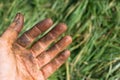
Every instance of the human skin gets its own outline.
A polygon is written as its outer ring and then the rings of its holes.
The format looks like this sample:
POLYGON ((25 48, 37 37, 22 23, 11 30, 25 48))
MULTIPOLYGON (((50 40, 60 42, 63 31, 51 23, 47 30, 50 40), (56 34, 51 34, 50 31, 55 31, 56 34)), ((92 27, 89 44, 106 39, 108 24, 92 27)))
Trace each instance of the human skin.
POLYGON ((46 19, 41 22, 40 22, 34 26, 30 30, 25 32, 23 35, 18 38, 18 34, 19 34, 23 26, 24 22, 24 18, 22 14, 18 13, 15 18, 14 20, 8 28, 2 35, 0 38, 0 80, 45 80, 61 66, 67 59, 70 55, 70 51, 68 50, 66 50, 66 48, 72 41, 71 37, 67 35, 68 36, 65 36, 48 49, 48 47, 51 43, 57 39, 60 35, 66 31, 67 27, 64 23, 61 23, 59 24, 48 33, 33 44, 32 45, 30 48, 28 48, 38 35, 39 35, 47 30, 53 23, 51 19, 46 19))

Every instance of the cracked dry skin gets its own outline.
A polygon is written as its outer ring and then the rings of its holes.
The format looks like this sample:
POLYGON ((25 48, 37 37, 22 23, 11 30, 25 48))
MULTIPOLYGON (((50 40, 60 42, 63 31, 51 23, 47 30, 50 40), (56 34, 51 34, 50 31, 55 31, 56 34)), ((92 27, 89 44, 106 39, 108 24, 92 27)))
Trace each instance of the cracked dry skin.
POLYGON ((65 36, 51 47, 48 50, 47 48, 50 44, 58 38, 61 34, 65 32, 67 28, 65 24, 63 23, 61 23, 57 25, 47 34, 42 38, 37 41, 31 48, 27 49, 28 46, 34 41, 36 37, 48 29, 53 23, 51 19, 46 19, 42 21, 37 24, 32 28, 28 31, 25 32, 22 36, 18 38, 18 35, 21 30, 23 26, 24 21, 23 16, 22 14, 18 13, 15 18, 11 25, 8 28, 3 34, 0 38, 0 80, 45 80, 61 66, 70 55, 70 51, 68 50, 66 50, 66 48, 72 41, 71 37, 67 35, 68 36, 65 36))

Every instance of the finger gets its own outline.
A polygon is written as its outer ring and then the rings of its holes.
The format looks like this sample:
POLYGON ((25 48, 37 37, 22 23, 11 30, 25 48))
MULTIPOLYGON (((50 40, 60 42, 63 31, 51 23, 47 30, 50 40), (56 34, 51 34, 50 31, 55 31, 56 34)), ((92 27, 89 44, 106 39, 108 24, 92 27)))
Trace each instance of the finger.
POLYGON ((64 32, 66 31, 67 27, 65 24, 61 23, 62 24, 59 24, 46 35, 42 38, 36 43, 34 44, 31 50, 34 56, 36 56, 46 49, 54 40, 64 32))
POLYGON ((13 22, 4 33, 3 32, 2 38, 4 38, 10 42, 8 43, 13 43, 16 39, 23 26, 24 22, 24 18, 22 14, 18 13, 15 18, 13 22))
POLYGON ((38 35, 45 31, 50 27, 52 26, 53 22, 52 20, 48 18, 49 19, 46 19, 38 23, 32 28, 23 34, 17 41, 18 44, 24 47, 28 47, 38 35))
POLYGON ((43 52, 39 55, 37 56, 39 67, 40 68, 47 64, 49 62, 54 58, 57 57, 55 56, 59 54, 57 53, 59 53, 65 49, 72 41, 71 37, 70 36, 66 36, 58 42, 52 47, 48 50, 43 52))
POLYGON ((70 51, 66 50, 68 51, 66 51, 62 53, 52 61, 42 68, 41 70, 43 74, 45 79, 46 79, 58 69, 67 59, 70 55, 70 51))

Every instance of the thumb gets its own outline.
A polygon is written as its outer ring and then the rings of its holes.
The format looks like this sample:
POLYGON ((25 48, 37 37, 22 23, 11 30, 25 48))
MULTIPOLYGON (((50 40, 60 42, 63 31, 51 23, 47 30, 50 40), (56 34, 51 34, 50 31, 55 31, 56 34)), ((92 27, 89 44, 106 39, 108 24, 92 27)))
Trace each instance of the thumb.
POLYGON ((3 34, 2 37, 3 38, 8 41, 8 42, 12 44, 17 38, 19 33, 21 30, 23 26, 24 22, 24 18, 22 14, 18 13, 15 18, 11 24, 3 34))

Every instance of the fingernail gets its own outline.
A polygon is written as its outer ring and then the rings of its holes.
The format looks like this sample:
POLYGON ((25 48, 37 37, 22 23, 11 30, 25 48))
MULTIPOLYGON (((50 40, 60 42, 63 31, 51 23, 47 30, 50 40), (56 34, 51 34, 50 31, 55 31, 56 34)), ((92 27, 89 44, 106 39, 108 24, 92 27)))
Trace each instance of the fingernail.
POLYGON ((21 28, 22 29, 24 21, 23 15, 20 13, 18 13, 15 18, 13 22, 14 23, 15 23, 14 31, 15 30, 18 32, 20 32, 21 28))
POLYGON ((13 22, 17 22, 18 21, 20 17, 20 13, 18 13, 17 15, 16 13, 15 20, 14 18, 13 22))

